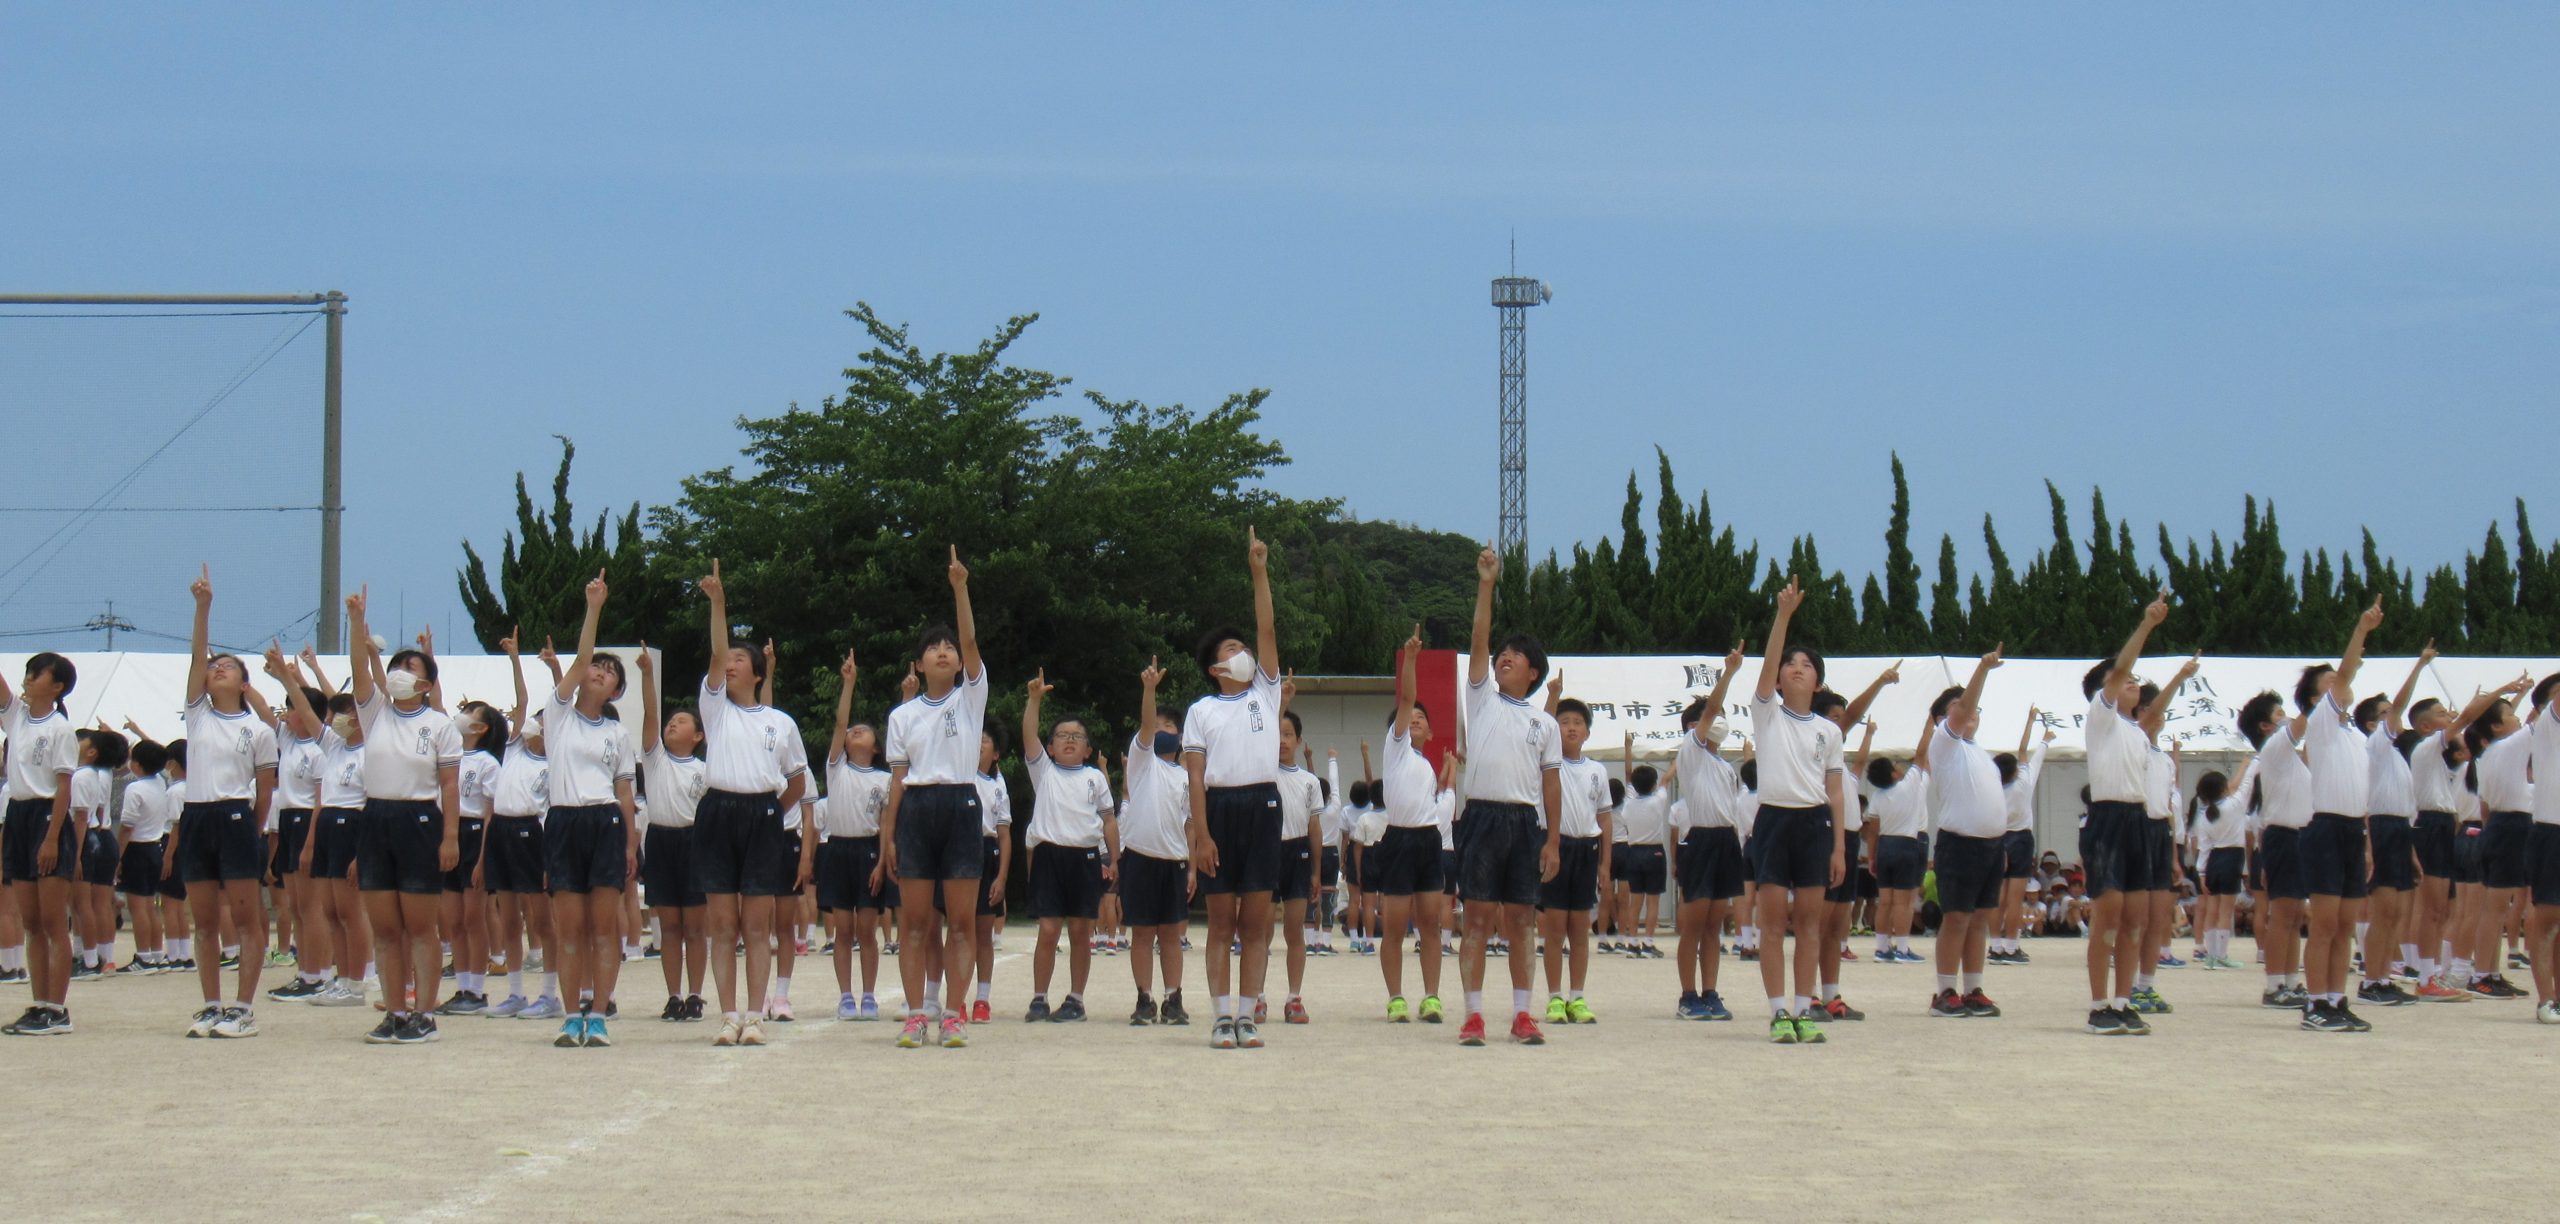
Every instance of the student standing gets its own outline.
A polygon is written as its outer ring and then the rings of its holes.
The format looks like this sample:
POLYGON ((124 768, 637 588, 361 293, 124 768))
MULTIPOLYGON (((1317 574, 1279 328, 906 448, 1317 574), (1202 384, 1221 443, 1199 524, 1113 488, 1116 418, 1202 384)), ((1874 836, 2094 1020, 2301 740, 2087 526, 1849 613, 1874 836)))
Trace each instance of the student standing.
POLYGON ((1223 626, 1203 637, 1197 661, 1217 690, 1195 701, 1184 721, 1184 761, 1191 778, 1191 839, 1194 864, 1208 909, 1208 979, 1218 1007, 1210 1044, 1217 1049, 1259 1048, 1264 1044, 1252 1015, 1241 1008, 1240 1000, 1261 995, 1267 970, 1274 894, 1280 881, 1282 812, 1278 788, 1280 662, 1265 544, 1248 528, 1248 560, 1253 590, 1256 633, 1249 649, 1242 632, 1223 626), (1228 956, 1232 944, 1236 949, 1232 976, 1228 956))
POLYGON ((1190 859, 1188 777, 1181 763, 1181 733, 1176 722, 1157 708, 1156 693, 1163 674, 1153 658, 1141 674, 1142 696, 1138 721, 1125 758, 1125 803, 1119 821, 1121 853, 1117 871, 1124 914, 1132 932, 1131 969, 1138 999, 1129 1023, 1179 1025, 1189 1022, 1181 999, 1182 939, 1196 882, 1190 859), (1160 1010, 1151 994, 1151 966, 1160 958, 1165 996, 1160 1010))
POLYGON ((76 686, 77 672, 70 660, 49 650, 30 657, 19 692, 0 679, 0 733, 5 733, 8 801, 0 827, 0 883, 13 892, 25 936, 30 1007, 1 1031, 9 1035, 64 1035, 74 1031, 66 1003, 72 963, 70 919, 80 833, 70 816, 71 776, 77 767, 79 743, 61 700, 76 686))
POLYGON ((1765 949, 1759 965, 1771 1016, 1770 1041, 1781 1044, 1811 1044, 1825 1041, 1812 995, 1822 963, 1823 890, 1847 880, 1845 765, 1841 726, 1814 713, 1814 698, 1824 679, 1824 660, 1812 647, 1787 644, 1787 627, 1804 597, 1792 576, 1779 594, 1752 707, 1757 760, 1761 762, 1757 835, 1764 843, 1756 871, 1758 918, 1765 949), (1797 994, 1788 994, 1786 935, 1796 931, 1793 964, 1797 994))
POLYGON ((872 725, 849 722, 859 673, 854 651, 848 650, 842 665, 828 760, 823 832, 816 872, 819 905, 830 917, 840 998, 836 1017, 841 1021, 878 1021, 876 989, 884 914, 896 908, 895 881, 880 874, 880 816, 887 803, 889 774, 879 759, 879 738, 872 725), (861 964, 861 989, 857 998, 852 977, 857 946, 861 964))
POLYGON ((2530 910, 2527 931, 2528 952, 2537 995, 2537 1019, 2543 1024, 2560 1024, 2560 700, 2560 672, 2546 677, 2533 689, 2531 725, 2529 729, 2530 763, 2534 777, 2547 780, 2536 787, 2531 807, 2532 825, 2527 835, 2530 910))
POLYGON ((1602 949, 1639 957, 1659 955, 1650 934, 1658 920, 1659 903, 1668 886, 1669 870, 1665 847, 1669 840, 1671 799, 1654 766, 1634 764, 1634 736, 1626 736, 1622 766, 1626 771, 1626 797, 1613 820, 1610 885, 1617 933, 1614 939, 1603 939, 1602 949))
POLYGON ((955 627, 929 626, 919 643, 920 692, 894 709, 888 721, 887 754, 892 779, 881 828, 882 875, 899 880, 903 939, 900 969, 909 1010, 897 1042, 903 1049, 921 1046, 927 1038, 926 942, 938 907, 947 916, 940 963, 950 980, 939 1040, 948 1048, 966 1046, 965 1001, 976 949, 977 910, 986 871, 981 838, 982 813, 974 766, 982 749, 987 680, 977 641, 965 570, 953 546, 947 570, 955 605, 955 627))
MULTIPOLYGON (((585 586, 585 612, 574 661, 548 694, 543 714, 550 805, 542 836, 554 939, 545 965, 561 975, 563 1001, 576 1000, 552 1044, 568 1048, 610 1046, 607 1018, 619 974, 623 891, 636 871, 641 839, 635 820, 633 786, 638 752, 630 732, 607 705, 626 691, 626 675, 620 657, 595 649, 598 621, 609 591, 602 571, 585 586)), ((781 752, 758 744, 760 761, 773 764, 798 750, 796 728, 789 728, 790 748, 781 752)), ((804 860, 775 865, 795 881, 807 874, 804 860)), ((788 726, 788 718, 768 709, 763 724, 788 726)), ((753 714, 734 710, 745 723, 753 714)))
POLYGON ((1467 1013, 1458 1037, 1462 1046, 1484 1043, 1483 992, 1488 942, 1499 935, 1520 953, 1511 958, 1512 1002, 1511 1039, 1523 1045, 1542 1044, 1544 1039, 1531 1005, 1535 966, 1529 955, 1530 923, 1541 885, 1559 873, 1562 748, 1555 721, 1527 698, 1545 683, 1548 664, 1543 646, 1525 635, 1512 635, 1496 653, 1492 646, 1492 602, 1500 560, 1489 546, 1477 558, 1478 589, 1467 676, 1468 798, 1458 820, 1458 894, 1466 909, 1461 965, 1467 1013))
POLYGON ((1383 772, 1377 783, 1384 796, 1383 823, 1376 840, 1362 851, 1368 889, 1381 899, 1381 916, 1373 935, 1388 999, 1386 1017, 1390 1023, 1408 1023, 1417 1015, 1404 996, 1403 941, 1408 930, 1420 933, 1417 949, 1424 992, 1418 1013, 1424 1023, 1441 1023, 1443 1010, 1438 995, 1443 950, 1439 938, 1446 904, 1437 819, 1440 791, 1434 770, 1422 750, 1434 734, 1428 712, 1414 700, 1415 670, 1422 647, 1419 623, 1402 648, 1397 670, 1397 706, 1383 750, 1383 772))
POLYGON ((1927 814, 1934 833, 1930 845, 1943 921, 1935 946, 1937 985, 1929 1011, 1940 1018, 1997 1018, 2001 1011, 1983 990, 1988 928, 2000 905, 2004 881, 2007 808, 1991 756, 1974 741, 1980 725, 1980 698, 1989 673, 2002 664, 2002 650, 1998 646, 1979 660, 1966 686, 1944 690, 1931 706, 1932 725, 1924 734, 1914 765, 1925 777, 1927 814))
POLYGON ((657 919, 661 943, 662 972, 668 999, 661 1021, 690 1022, 704 1019, 703 987, 710 946, 705 897, 694 867, 694 830, 698 807, 708 788, 701 722, 691 710, 662 713, 653 653, 642 641, 637 664, 643 681, 640 779, 648 798, 643 839, 641 884, 645 902, 657 919))
POLYGON ((208 957, 198 972, 204 1003, 189 1026, 188 1036, 237 1038, 257 1035, 253 1009, 257 980, 265 955, 267 923, 259 892, 267 856, 259 836, 259 813, 265 811, 274 791, 277 756, 275 731, 253 715, 246 696, 250 681, 245 664, 235 656, 210 654, 207 642, 212 592, 208 566, 191 586, 195 611, 188 675, 185 721, 191 751, 172 864, 189 887, 195 927, 215 930, 226 914, 241 941, 236 1002, 226 1006, 221 999, 220 963, 208 957))
POLYGON ((1681 889, 1677 919, 1679 975, 1683 990, 1675 1013, 1685 1020, 1729 1021, 1733 1016, 1718 992, 1722 931, 1735 898, 1741 895, 1750 866, 1744 856, 1737 823, 1743 797, 1738 773, 1719 756, 1728 729, 1720 716, 1727 690, 1744 657, 1739 643, 1724 659, 1724 665, 1709 695, 1693 702, 1681 712, 1682 734, 1674 766, 1682 797, 1680 827, 1672 831, 1672 865, 1681 889))
POLYGON ((137 972, 154 976, 168 970, 165 934, 155 902, 164 859, 166 831, 176 805, 162 772, 167 762, 166 748, 144 737, 131 744, 127 767, 132 777, 118 803, 118 891, 124 894, 134 930, 137 972))
POLYGON ((2404 729, 2402 715, 2433 652, 2430 642, 2395 697, 2370 696, 2354 705, 2353 724, 2364 740, 2368 770, 2369 923, 2363 937, 2364 975, 2356 993, 2359 1001, 2382 1007, 2417 1003, 2424 996, 2405 991, 2392 980, 2395 960, 2403 960, 2414 975, 2418 950, 2414 942, 2403 944, 2398 937, 2410 926, 2409 899, 2419 885, 2413 826, 2418 816, 2414 771, 2398 745, 2404 729))
POLYGON ((2364 1032, 2370 1025, 2355 1014, 2345 993, 2351 944, 2346 906, 2367 896, 2365 820, 2370 799, 2371 767, 2365 741, 2352 726, 2353 684, 2361 665, 2365 639, 2382 619, 2379 599, 2359 617, 2339 664, 2306 667, 2295 688, 2295 704, 2307 720, 2307 755, 2314 815, 2302 838, 2302 862, 2310 899, 2304 962, 2309 1000, 2300 1026, 2307 1031, 2364 1032))
POLYGON ((385 1017, 364 1039, 371 1044, 422 1044, 440 1039, 433 1013, 440 978, 437 924, 443 874, 459 863, 459 764, 463 745, 450 717, 428 704, 436 664, 419 650, 403 649, 384 664, 366 622, 367 594, 362 590, 348 599, 349 633, 355 647, 351 685, 366 750, 361 758, 366 804, 359 828, 356 872, 375 937, 385 1017))
MULTIPOLYGON (((723 582, 718 559, 700 584, 710 603, 711 670, 704 676, 698 709, 706 738, 705 791, 695 810, 695 877, 706 898, 711 966, 724 1022, 714 1046, 762 1045, 761 1023, 771 964, 777 900, 797 889, 799 864, 790 852, 783 814, 797 808, 807 785, 806 750, 793 719, 762 704, 757 690, 768 666, 762 653, 730 640, 723 582), (744 939, 746 987, 742 1000, 734 948, 744 939)), ((560 780, 554 776, 555 805, 560 780)))
POLYGON ((1103 891, 1115 872, 1118 849, 1117 819, 1107 777, 1090 763, 1091 736, 1081 719, 1060 719, 1043 743, 1039 716, 1043 697, 1053 690, 1042 668, 1027 685, 1023 722, 1025 767, 1035 793, 1033 815, 1025 836, 1031 859, 1031 911, 1039 929, 1033 958, 1034 992, 1025 1021, 1081 1022, 1087 1015, 1084 1000, 1093 956, 1092 935, 1103 891), (1061 926, 1069 941, 1070 989, 1058 1007, 1052 1010, 1046 997, 1053 976, 1061 926))
MULTIPOLYGON (((1277 899, 1282 910, 1275 921, 1283 933, 1288 991, 1283 1010, 1284 1024, 1306 1024, 1310 1020, 1301 996, 1311 935, 1309 912, 1320 896, 1321 856, 1316 851, 1315 836, 1323 822, 1326 783, 1309 769, 1300 768, 1295 761, 1302 748, 1302 721, 1288 705, 1295 695, 1293 679, 1282 686, 1281 757, 1278 784, 1282 802, 1282 848, 1277 899)), ((1265 1019, 1265 1007, 1257 997, 1255 1019, 1258 1025, 1265 1019)))
POLYGON ((1584 995, 1591 950, 1592 918, 1610 869, 1611 825, 1614 813, 1607 767, 1583 756, 1591 724, 1591 709, 1578 699, 1560 698, 1560 690, 1551 684, 1549 713, 1559 732, 1562 763, 1558 773, 1558 867, 1540 886, 1537 919, 1549 994, 1546 1016, 1548 1023, 1595 1024, 1597 1017, 1584 995))
POLYGON ((2037 736, 2041 712, 2031 707, 2016 756, 1994 757, 1994 764, 2000 769, 2006 817, 2003 839, 2003 872, 2002 901, 1987 959, 1991 963, 2026 964, 2030 959, 2020 945, 2020 934, 2030 921, 2027 895, 2038 856, 2034 828, 2036 790, 2046 752, 2057 733, 2049 729, 2037 736))

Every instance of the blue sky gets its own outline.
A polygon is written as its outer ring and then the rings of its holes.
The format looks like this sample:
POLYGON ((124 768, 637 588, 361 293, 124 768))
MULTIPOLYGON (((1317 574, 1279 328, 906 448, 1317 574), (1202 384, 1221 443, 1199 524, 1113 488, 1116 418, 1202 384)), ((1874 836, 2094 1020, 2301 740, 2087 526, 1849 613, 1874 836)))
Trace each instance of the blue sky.
MULTIPOLYGON (((1881 560, 1889 452, 1912 471, 1916 534, 1954 532, 1969 566, 1986 510, 2022 553, 2044 536, 2042 481, 2084 504, 2093 483, 2147 534, 2235 528, 2244 491, 2279 502, 2289 541, 2352 547, 2360 524, 2404 561, 2432 564, 2475 546, 2490 520, 2548 486, 2542 462, 2560 439, 2550 372, 2560 325, 2560 7, 2500 6, 16 6, 0 12, 0 281, 25 291, 344 290, 349 294, 347 574, 441 631, 453 607, 459 535, 495 552, 515 470, 547 474, 549 434, 579 443, 582 506, 672 499, 680 476, 736 461, 735 417, 816 402, 859 349, 841 310, 859 298, 911 323, 927 346, 968 347, 1010 313, 1040 312, 1017 356, 1117 398, 1213 405, 1225 392, 1267 386, 1269 428, 1296 462, 1273 482, 1364 515, 1489 535, 1495 516, 1495 318, 1486 287, 1516 230, 1522 269, 1557 289, 1531 317, 1531 542, 1543 549, 1612 532, 1628 469, 1672 452, 1685 491, 1712 490, 1720 519, 1779 550, 1811 531, 1853 577, 1881 560)), ((153 576, 118 602, 148 626, 182 630, 189 564, 94 579, 68 560, 48 593, 64 607, 153 576)), ((309 607, 308 579, 228 588, 216 636, 265 632, 309 607)), ((239 572, 268 540, 244 523, 202 545, 218 571, 239 572)), ((5 399, 12 443, 46 435, 39 408, 5 399)), ((55 624, 63 613, 0 602, 0 630, 55 624)))

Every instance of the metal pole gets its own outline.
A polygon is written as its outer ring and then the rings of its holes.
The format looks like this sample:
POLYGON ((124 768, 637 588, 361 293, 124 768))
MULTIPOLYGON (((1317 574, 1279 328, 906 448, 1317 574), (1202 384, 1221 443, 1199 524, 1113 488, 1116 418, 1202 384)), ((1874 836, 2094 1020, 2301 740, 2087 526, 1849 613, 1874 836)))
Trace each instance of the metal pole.
POLYGON ((321 510, 320 603, 315 621, 320 652, 334 654, 342 650, 339 606, 341 597, 342 435, 342 347, 345 294, 334 289, 326 294, 323 308, 326 315, 321 510))
POLYGON ((343 296, 334 292, 326 294, 272 295, 122 295, 100 294, 34 294, 0 295, 0 304, 27 305, 321 305, 333 299, 343 301, 343 296))

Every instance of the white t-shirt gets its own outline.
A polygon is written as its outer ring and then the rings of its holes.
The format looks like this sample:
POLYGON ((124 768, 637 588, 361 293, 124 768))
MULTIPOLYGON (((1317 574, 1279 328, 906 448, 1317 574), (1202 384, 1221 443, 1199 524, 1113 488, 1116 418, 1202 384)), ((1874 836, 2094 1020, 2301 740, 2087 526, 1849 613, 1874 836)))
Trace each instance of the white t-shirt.
POLYGON ((1279 769, 1277 782, 1281 800, 1282 820, 1281 836, 1284 841, 1311 836, 1310 829, 1324 803, 1322 795, 1322 782, 1310 771, 1294 766, 1283 766, 1279 769))
POLYGON ((1380 781, 1384 793, 1388 824, 1393 827, 1420 828, 1434 825, 1437 778, 1428 758, 1412 746, 1403 727, 1399 726, 1386 738, 1380 781))
POLYGON ((50 713, 42 718, 29 717, 27 702, 13 693, 9 705, 0 708, 0 733, 5 731, 8 793, 10 800, 53 799, 66 774, 78 769, 79 748, 76 732, 58 700, 50 713))
MULTIPOLYGON (((441 800, 439 769, 458 766, 462 751, 461 739, 449 716, 422 703, 413 711, 402 712, 379 690, 359 704, 366 749, 362 756, 365 793, 371 799, 434 802, 441 800)), ((193 785, 193 749, 191 741, 189 784, 193 785)))
POLYGON ((1319 848, 1326 846, 1339 846, 1349 823, 1357 818, 1357 813, 1349 813, 1339 778, 1338 761, 1327 759, 1327 778, 1333 799, 1322 804, 1318 810, 1318 828, 1317 837, 1319 848))
MULTIPOLYGON (((1800 714, 1788 709, 1774 693, 1754 700, 1752 712, 1759 768, 1759 797, 1763 805, 1782 808, 1813 808, 1829 806, 1828 780, 1846 772, 1842 731, 1833 721, 1809 712, 1800 714)), ((1848 813, 1853 820, 1857 812, 1852 804, 1848 813)))
POLYGON ((1488 672, 1485 679, 1466 688, 1467 745, 1467 793, 1471 800, 1543 807, 1543 773, 1562 767, 1560 735, 1555 719, 1538 706, 1502 693, 1488 672))
POLYGON ((464 753, 458 765, 457 795, 462 817, 466 819, 486 819, 491 813, 491 806, 501 765, 499 758, 486 750, 472 749, 464 753))
POLYGON ((812 788, 805 788, 799 802, 783 812, 783 828, 785 832, 796 833, 801 832, 822 799, 812 788))
POLYGON ((1598 762, 1577 757, 1562 760, 1559 779, 1560 815, 1559 835, 1563 837, 1595 838, 1600 834, 1599 814, 1612 811, 1607 768, 1598 762))
POLYGON ((286 810, 316 808, 325 760, 321 742, 318 738, 306 739, 289 735, 278 739, 278 774, 275 794, 277 806, 286 810))
POLYGON ((2243 797, 2235 793, 2226 796, 2219 804, 2209 808, 2201 805, 2192 806, 2190 819, 2199 858, 2215 850, 2245 848, 2248 829, 2243 797))
POLYGON ((2444 758, 2447 742, 2443 730, 2422 737, 2413 747, 2407 759, 2411 775, 2413 802, 2419 812, 2453 813, 2459 805, 2463 785, 2460 766, 2447 763, 2444 758))
POLYGON ((877 837, 888 793, 890 776, 885 768, 856 766, 839 753, 827 764, 827 794, 823 811, 822 833, 829 839, 877 837))
POLYGON ((1640 794, 1631 787, 1627 790, 1623 803, 1616 808, 1613 824, 1613 843, 1620 845, 1663 845, 1670 837, 1669 807, 1671 799, 1658 784, 1650 794, 1640 794))
POLYGON ((73 777, 70 815, 79 827, 94 829, 108 828, 114 823, 115 815, 110 809, 113 787, 111 771, 104 767, 91 765, 78 768, 73 777))
POLYGON ((2103 687, 2090 702, 2084 725, 2089 786, 2092 802, 2145 803, 2148 791, 2149 756, 2154 747, 2149 735, 2137 721, 2116 709, 2103 687))
POLYGON ((1740 790, 1737 771, 1718 754, 1716 745, 1705 743, 1699 737, 1708 725, 1704 722, 1681 737, 1673 766, 1685 812, 1682 818, 1672 821, 1672 837, 1682 837, 1691 828, 1735 827, 1740 790))
POLYGON ((491 809, 495 815, 506 817, 540 817, 546 815, 550 806, 549 781, 549 761, 545 755, 533 751, 520 738, 511 747, 491 782, 491 809))
POLYGON ((687 828, 692 826, 700 799, 708 787, 706 765, 700 756, 674 756, 660 743, 644 754, 641 761, 643 780, 648 797, 647 824, 657 827, 687 828))
POLYGON ((1454 851, 1454 821, 1458 803, 1458 792, 1453 788, 1439 791, 1433 798, 1431 814, 1432 823, 1438 831, 1442 850, 1454 851))
POLYGON ((1870 816, 1878 822, 1880 836, 1918 837, 1927 811, 1927 772, 1916 768, 1907 768, 1899 782, 1877 794, 1871 805, 1870 816))
POLYGON ((988 694, 984 664, 976 674, 959 677, 951 690, 938 700, 921 693, 893 709, 886 721, 884 740, 886 761, 891 768, 905 767, 905 786, 964 784, 974 780, 984 732, 984 715, 988 694))
POLYGON ((1258 669, 1248 687, 1231 696, 1212 693, 1197 699, 1189 709, 1182 734, 1183 755, 1204 755, 1204 786, 1211 788, 1239 787, 1276 782, 1279 774, 1279 679, 1258 669))
POLYGON ((978 790, 982 808, 982 838, 992 838, 999 836, 999 830, 1013 823, 1009 795, 1009 784, 1000 770, 993 773, 972 773, 971 780, 978 790))
POLYGON ((2414 774, 2410 760, 2401 756, 2386 723, 2379 723, 2366 737, 2369 778, 2368 810, 2370 814, 2414 818, 2418 811, 2415 801, 2414 774))
POLYGON ((2523 729, 2487 744, 2476 760, 2479 795, 2483 809, 2490 814, 2506 812, 2532 812, 2537 790, 2527 772, 2532 756, 2533 739, 2529 729, 2523 729))
POLYGON ((1667 821, 1667 841, 1675 844, 1682 840, 1690 827, 1689 807, 1684 797, 1674 797, 1670 803, 1667 821))
POLYGON ((2356 817, 2366 816, 2370 787, 2370 764, 2363 739, 2331 696, 2326 693, 2308 717, 2306 733, 2313 813, 2356 817))
POLYGON ((1121 810, 1119 829, 1123 848, 1163 861, 1188 859, 1187 824, 1189 813, 1188 777, 1185 768, 1152 754, 1143 738, 1133 737, 1126 750, 1125 778, 1128 794, 1121 810))
POLYGON ((208 694, 186 708, 184 722, 188 743, 185 794, 187 803, 255 800, 258 770, 277 766, 277 744, 274 731, 245 708, 237 714, 223 714, 215 709, 208 694))
POLYGON ((132 842, 154 842, 162 839, 174 814, 174 801, 166 777, 156 776, 134 780, 125 790, 118 820, 128 831, 128 840, 132 842))
POLYGON ((2003 795, 2006 812, 2005 831, 2028 831, 2033 829, 2035 793, 2047 747, 2039 737, 2030 746, 2026 758, 2019 763, 2015 780, 2003 786, 2003 795))
POLYGON ((1070 769, 1055 763, 1036 742, 1028 748, 1024 764, 1035 792, 1034 809, 1026 833, 1026 846, 1049 844, 1081 849, 1100 847, 1104 839, 1104 815, 1114 809, 1108 778, 1089 763, 1070 769))
MULTIPOLYGON (((792 777, 807 773, 806 751, 793 718, 768 706, 740 706, 729 698, 726 688, 706 676, 698 708, 704 728, 707 786, 743 795, 779 795, 792 777)), ((583 721, 546 715, 545 746, 565 776, 554 780, 555 803, 562 807, 611 802, 610 776, 629 776, 632 753, 625 751, 612 762, 619 775, 608 774, 603 798, 585 798, 603 765, 602 748, 590 743, 584 763, 571 763, 573 752, 563 733, 571 729, 549 725, 553 721, 583 721)), ((976 738, 971 736, 970 751, 976 752, 976 738)))
POLYGON ((2533 776, 2547 784, 2535 786, 2531 811, 2536 822, 2542 824, 2560 824, 2560 702, 2556 702, 2531 722, 2524 734, 2530 736, 2533 776))
POLYGON ((320 739, 322 771, 318 802, 322 808, 352 811, 363 809, 366 797, 364 787, 364 747, 340 737, 333 729, 324 728, 320 739))
MULTIPOLYGON (((550 763, 549 791, 555 807, 574 808, 618 803, 615 781, 634 777, 638 752, 631 732, 620 720, 608 718, 589 719, 577 710, 573 701, 557 698, 555 689, 543 718, 544 746, 550 763)), ((760 706, 755 712, 731 710, 730 739, 780 737, 761 754, 766 766, 778 774, 772 790, 777 793, 794 773, 805 772, 805 749, 789 716, 760 706)))
MULTIPOLYGON (((2307 826, 2313 812, 2311 774, 2294 740, 2291 722, 2280 718, 2252 761, 2249 772, 2255 774, 2263 827, 2300 829, 2307 826)), ((2247 800, 2246 776, 2238 792, 2243 803, 2247 800)))
POLYGON ((2150 819, 2166 821, 2178 816, 2178 772, 2174 757, 2154 746, 2150 748, 2146 767, 2144 803, 2146 816, 2150 819))
POLYGON ((1977 742, 1956 736, 1942 720, 1929 741, 1924 798, 1931 825, 1938 833, 1974 838, 1997 838, 2008 828, 2010 806, 2001 786, 1995 761, 1977 742))

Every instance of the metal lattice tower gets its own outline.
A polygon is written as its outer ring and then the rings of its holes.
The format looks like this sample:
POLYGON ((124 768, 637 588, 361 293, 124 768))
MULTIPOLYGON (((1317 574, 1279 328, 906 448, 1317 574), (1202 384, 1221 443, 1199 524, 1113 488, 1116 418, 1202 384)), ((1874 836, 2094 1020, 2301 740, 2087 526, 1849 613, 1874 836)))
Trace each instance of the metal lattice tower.
POLYGON ((1492 302, 1499 312, 1500 493, 1498 546, 1505 556, 1526 546, 1526 415, 1525 310, 1551 300, 1551 288, 1534 278, 1513 275, 1492 280, 1492 302))

